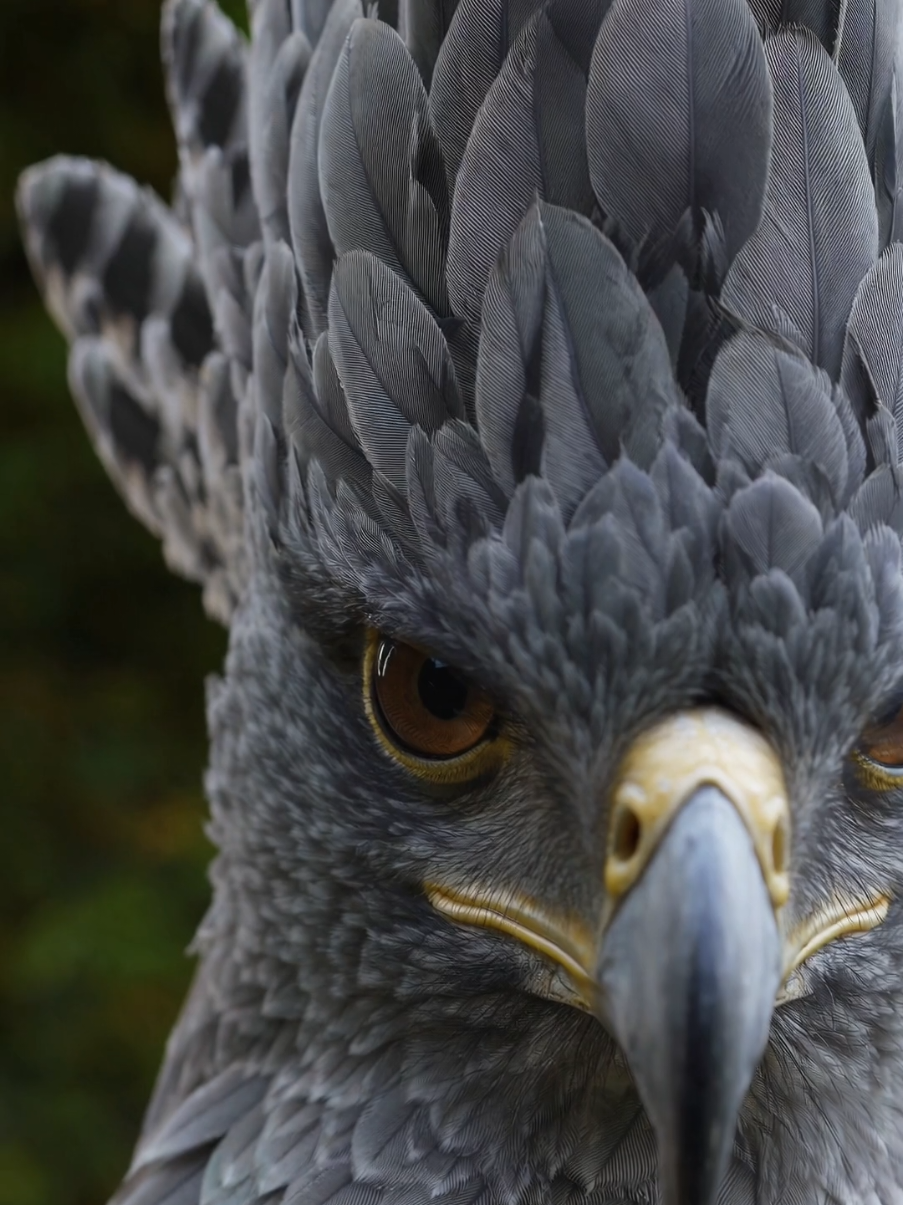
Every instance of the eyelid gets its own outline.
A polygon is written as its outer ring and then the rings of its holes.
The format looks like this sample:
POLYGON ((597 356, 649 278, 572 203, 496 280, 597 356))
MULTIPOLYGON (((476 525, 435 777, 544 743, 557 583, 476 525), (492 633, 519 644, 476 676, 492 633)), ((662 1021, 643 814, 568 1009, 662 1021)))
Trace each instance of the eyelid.
POLYGON ((867 787, 876 791, 885 791, 903 788, 903 764, 898 768, 890 767, 872 759, 857 749, 852 753, 852 760, 861 782, 867 787))
MULTIPOLYGON (((500 768, 510 753, 511 741, 503 725, 497 722, 492 725, 491 734, 463 753, 446 758, 434 758, 419 755, 398 744, 383 723, 374 690, 374 667, 382 642, 386 639, 394 639, 374 628, 369 628, 367 635, 362 671, 364 708, 375 734, 386 753, 416 777, 436 785, 467 785, 500 768)), ((426 651, 416 645, 410 645, 426 655, 426 651)))
POLYGON ((885 727, 891 723, 903 709, 903 683, 898 683, 884 701, 881 712, 867 724, 866 730, 885 727))

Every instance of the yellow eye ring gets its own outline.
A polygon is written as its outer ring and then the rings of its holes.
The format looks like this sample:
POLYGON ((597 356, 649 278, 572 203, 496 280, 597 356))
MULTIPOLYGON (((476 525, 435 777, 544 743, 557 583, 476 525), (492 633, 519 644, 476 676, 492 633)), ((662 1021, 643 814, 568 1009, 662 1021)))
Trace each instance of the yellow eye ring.
POLYGON ((890 767, 872 759, 857 749, 851 756, 860 781, 868 788, 875 791, 886 791, 903 789, 903 767, 898 768, 890 767))
POLYGON ((859 744, 852 756, 860 778, 867 787, 879 791, 903 788, 903 708, 899 708, 888 718, 880 719, 870 724, 864 731, 859 744))
POLYGON ((363 698, 365 710, 376 735, 386 752, 415 776, 438 785, 462 785, 497 769, 505 761, 510 745, 500 728, 491 700, 482 689, 471 684, 453 669, 413 646, 397 642, 372 629, 368 632, 363 665, 363 698))

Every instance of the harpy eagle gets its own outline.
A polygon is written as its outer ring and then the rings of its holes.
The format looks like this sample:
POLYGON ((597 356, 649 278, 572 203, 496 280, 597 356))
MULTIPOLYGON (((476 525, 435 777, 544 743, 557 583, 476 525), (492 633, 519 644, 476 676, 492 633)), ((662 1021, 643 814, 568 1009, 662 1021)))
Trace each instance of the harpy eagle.
POLYGON ((903 1201, 903 265, 903 85, 898 68, 900 0, 384 0, 255 0, 248 45, 210 0, 167 0, 162 43, 181 166, 172 208, 104 165, 59 158, 26 173, 18 197, 31 260, 51 311, 71 341, 70 384, 99 453, 132 510, 161 538, 170 566, 203 584, 206 608, 232 630, 225 674, 209 686, 214 900, 197 936, 198 975, 167 1054, 119 1205, 896 1205, 903 1201))

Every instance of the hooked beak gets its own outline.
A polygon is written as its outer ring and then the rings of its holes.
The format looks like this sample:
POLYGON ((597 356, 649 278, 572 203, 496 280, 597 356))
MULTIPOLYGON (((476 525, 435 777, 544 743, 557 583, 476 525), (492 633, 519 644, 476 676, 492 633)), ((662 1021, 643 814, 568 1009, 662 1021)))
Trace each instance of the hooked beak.
POLYGON ((767 1042, 773 1010, 782 988, 801 962, 830 940, 874 928, 887 915, 887 896, 868 901, 834 900, 788 932, 781 913, 789 895, 790 812, 782 767, 775 751, 754 729, 725 713, 710 707, 673 716, 638 737, 622 761, 611 794, 604 879, 598 916, 563 916, 509 889, 427 883, 426 892, 434 907, 453 921, 495 929, 522 942, 564 973, 572 1001, 598 1017, 621 1046, 657 1138, 662 1205, 714 1205, 731 1154, 739 1113, 767 1042))
POLYGON ((765 1046, 784 964, 777 914, 788 898, 789 809, 782 770, 776 754, 760 735, 727 714, 708 710, 671 718, 642 736, 627 754, 613 792, 605 876, 611 917, 604 935, 596 972, 606 1019, 625 1054, 658 1141, 660 1178, 664 1205, 709 1205, 714 1201, 732 1149, 738 1114, 765 1046))
POLYGON ((640 880, 618 911, 605 938, 599 971, 608 1022, 625 1054, 658 1141, 660 1179, 664 1205, 707 1205, 715 1199, 733 1144, 737 1117, 767 1040, 776 995, 781 979, 781 945, 776 919, 750 836, 734 805, 716 787, 704 786, 681 808, 640 880))

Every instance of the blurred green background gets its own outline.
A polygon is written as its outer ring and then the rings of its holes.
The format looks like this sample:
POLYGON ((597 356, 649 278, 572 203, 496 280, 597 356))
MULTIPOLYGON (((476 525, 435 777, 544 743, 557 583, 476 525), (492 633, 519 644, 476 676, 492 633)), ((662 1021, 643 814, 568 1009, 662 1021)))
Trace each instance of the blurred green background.
MULTIPOLYGON (((64 344, 40 307, 19 245, 11 194, 21 168, 58 151, 104 158, 167 196, 177 161, 164 102, 158 54, 159 0, 0 0, 0 1021, 0 1205, 103 1205, 126 1166, 163 1047, 193 968, 184 951, 208 898, 201 779, 204 762, 203 677, 221 663, 226 636, 203 616, 198 591, 166 574, 157 544, 130 518, 94 458, 66 390, 64 344)), ((243 4, 222 5, 239 20, 243 4)))

